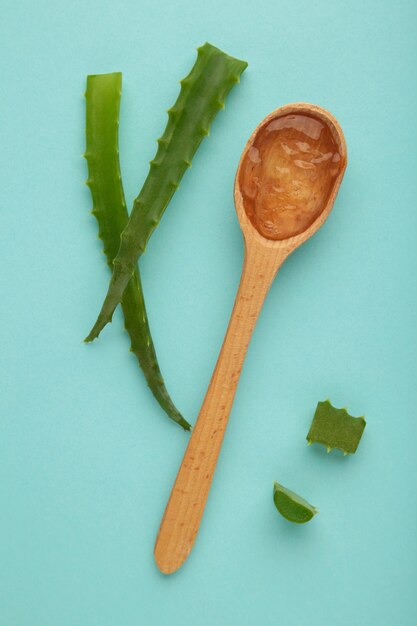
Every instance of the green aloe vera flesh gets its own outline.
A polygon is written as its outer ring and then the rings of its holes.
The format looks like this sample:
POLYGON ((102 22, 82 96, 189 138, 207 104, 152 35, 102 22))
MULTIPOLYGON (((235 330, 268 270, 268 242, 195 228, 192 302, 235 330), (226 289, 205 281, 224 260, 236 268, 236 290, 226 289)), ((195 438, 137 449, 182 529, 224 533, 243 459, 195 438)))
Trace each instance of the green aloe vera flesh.
POLYGON ((284 518, 294 523, 302 524, 311 520, 318 511, 315 507, 308 503, 306 500, 277 482, 274 483, 273 497, 274 503, 277 509, 284 518))
MULTIPOLYGON (((128 221, 128 216, 120 172, 118 142, 118 132, 122 77, 121 73, 88 76, 86 96, 86 131, 87 149, 85 154, 88 164, 89 177, 87 181, 93 200, 93 213, 97 220, 99 228, 99 237, 103 242, 107 263, 111 270, 120 244, 120 235, 128 221)), ((143 371, 148 384, 153 394, 168 416, 186 430, 190 429, 189 423, 185 420, 172 401, 165 386, 158 363, 149 327, 138 268, 136 266, 125 290, 121 304, 125 320, 125 327, 131 339, 131 350, 135 355, 143 371)))
POLYGON ((325 445, 329 452, 334 448, 338 448, 346 454, 350 454, 355 453, 366 425, 365 417, 352 417, 345 408, 339 409, 333 407, 329 400, 322 402, 318 402, 313 420, 306 438, 309 444, 316 442, 325 445))
POLYGON ((106 324, 111 321, 115 308, 121 300, 127 286, 135 270, 138 257, 144 253, 148 241, 159 222, 169 202, 191 162, 194 154, 204 137, 208 135, 210 124, 220 109, 224 108, 225 98, 233 86, 239 82, 241 73, 246 69, 247 63, 227 55, 217 48, 207 43, 198 49, 197 59, 189 75, 181 81, 181 89, 176 102, 168 111, 169 119, 164 133, 158 141, 158 147, 155 157, 150 163, 150 170, 142 188, 135 201, 129 221, 121 236, 120 247, 114 260, 113 272, 108 291, 98 318, 86 341, 92 341, 97 337, 106 324))

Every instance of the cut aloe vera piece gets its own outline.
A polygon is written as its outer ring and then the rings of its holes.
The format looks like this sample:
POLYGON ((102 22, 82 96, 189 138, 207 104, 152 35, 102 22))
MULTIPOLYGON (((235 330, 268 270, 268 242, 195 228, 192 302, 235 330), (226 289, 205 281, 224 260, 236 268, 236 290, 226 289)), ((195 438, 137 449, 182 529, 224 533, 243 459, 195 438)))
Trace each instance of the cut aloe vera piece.
POLYGON ((326 446, 329 453, 333 448, 337 448, 343 451, 345 455, 355 453, 366 425, 365 417, 354 417, 349 414, 345 408, 341 409, 337 409, 333 407, 329 400, 322 402, 318 402, 315 414, 309 431, 306 438, 309 444, 314 443, 320 443, 326 446))
POLYGON ((302 524, 311 520, 318 510, 304 499, 292 491, 286 488, 277 482, 274 483, 273 497, 275 505, 280 514, 286 519, 294 523, 302 524))

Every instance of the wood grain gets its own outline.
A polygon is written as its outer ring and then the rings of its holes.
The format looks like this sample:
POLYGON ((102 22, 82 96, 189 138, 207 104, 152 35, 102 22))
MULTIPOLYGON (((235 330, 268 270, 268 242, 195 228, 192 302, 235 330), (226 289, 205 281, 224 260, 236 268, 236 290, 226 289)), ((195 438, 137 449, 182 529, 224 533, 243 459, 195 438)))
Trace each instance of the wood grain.
POLYGON ((279 108, 272 113, 257 127, 247 143, 238 168, 235 183, 235 205, 245 241, 245 257, 241 280, 228 328, 214 372, 165 510, 155 545, 154 556, 159 569, 166 575, 176 571, 186 560, 193 546, 203 514, 245 356, 257 319, 271 284, 279 268, 290 253, 300 245, 318 229, 327 217, 332 207, 346 167, 346 146, 340 126, 331 114, 317 106, 300 103, 279 108), (239 174, 246 151, 250 148, 258 132, 274 118, 292 112, 307 111, 325 121, 332 130, 339 146, 339 150, 344 160, 340 173, 323 211, 306 231, 286 240, 273 240, 265 238, 257 232, 246 214, 239 182, 239 174))

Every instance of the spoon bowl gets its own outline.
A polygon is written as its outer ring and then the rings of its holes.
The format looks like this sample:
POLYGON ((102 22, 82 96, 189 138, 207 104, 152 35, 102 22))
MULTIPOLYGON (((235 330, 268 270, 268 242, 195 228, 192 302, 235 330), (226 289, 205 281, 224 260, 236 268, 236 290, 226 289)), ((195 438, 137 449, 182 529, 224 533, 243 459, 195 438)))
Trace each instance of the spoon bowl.
MULTIPOLYGON (((274 247, 293 250, 302 244, 317 231, 327 218, 332 208, 347 165, 347 152, 345 139, 339 123, 331 113, 319 106, 306 103, 296 103, 283 106, 270 113, 255 129, 247 142, 239 163, 235 179, 234 194, 236 211, 245 240, 266 240, 276 243, 274 247), (262 161, 273 164, 267 169, 276 171, 276 182, 281 193, 273 193, 260 199, 270 203, 281 204, 283 210, 275 217, 279 219, 291 212, 291 202, 300 204, 309 200, 308 192, 317 197, 317 203, 312 207, 312 218, 304 227, 302 222, 290 231, 287 236, 273 233, 265 233, 265 229, 259 229, 249 217, 250 211, 245 204, 253 193, 262 183, 256 184, 259 172, 249 172, 255 180, 255 184, 245 184, 245 175, 252 164, 262 165, 262 161), (264 144, 270 149, 260 155, 264 144), (297 173, 302 175, 303 180, 295 180, 297 173), (281 150, 273 150, 274 144, 279 146, 281 150), (325 135, 324 141, 320 141, 320 135, 325 135), (327 176, 330 168, 332 175, 327 176)), ((270 187, 275 181, 269 170, 268 182, 270 187)))
POLYGON ((263 303, 277 271, 289 254, 316 232, 330 213, 347 164, 346 144, 339 124, 331 114, 318 106, 302 103, 296 103, 279 108, 266 117, 251 135, 243 152, 236 175, 234 191, 236 210, 245 241, 245 255, 242 275, 230 321, 219 357, 162 519, 154 550, 156 563, 163 573, 170 574, 182 565, 191 551, 200 525, 248 345, 263 303))

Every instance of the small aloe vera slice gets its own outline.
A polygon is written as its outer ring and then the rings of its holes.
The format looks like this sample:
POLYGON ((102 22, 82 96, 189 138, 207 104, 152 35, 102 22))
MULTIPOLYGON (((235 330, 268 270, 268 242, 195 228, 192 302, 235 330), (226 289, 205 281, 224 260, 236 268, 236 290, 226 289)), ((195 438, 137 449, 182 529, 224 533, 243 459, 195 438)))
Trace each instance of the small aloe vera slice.
POLYGON ((341 409, 337 409, 333 407, 329 400, 322 402, 318 402, 313 420, 306 438, 309 444, 316 442, 325 445, 329 453, 334 447, 342 450, 344 454, 355 453, 366 425, 365 417, 354 417, 349 414, 345 408, 341 409))
POLYGON ((209 134, 209 127, 219 110, 223 108, 226 96, 233 86, 239 82, 241 73, 246 69, 247 63, 227 55, 217 48, 207 43, 198 49, 197 59, 189 75, 180 82, 181 88, 176 102, 168 111, 169 119, 165 130, 158 142, 158 148, 155 157, 150 163, 150 169, 141 191, 135 200, 129 221, 121 236, 120 247, 114 261, 113 272, 108 291, 98 318, 86 340, 88 343, 96 338, 107 323, 111 322, 115 308, 119 303, 135 269, 138 257, 144 253, 146 245, 169 203, 203 138, 209 134))
MULTIPOLYGON (((89 177, 87 181, 93 200, 93 213, 97 220, 99 228, 99 236, 103 243, 108 266, 112 271, 114 258, 120 243, 120 235, 128 220, 128 216, 120 172, 118 142, 118 132, 122 77, 121 72, 112 74, 92 75, 87 77, 86 104, 86 129, 87 149, 85 154, 88 164, 89 177)), ((122 308, 125 320, 125 327, 131 339, 131 350, 135 355, 143 371, 148 384, 153 394, 168 416, 186 430, 190 429, 189 423, 185 420, 172 401, 165 386, 158 363, 149 327, 138 268, 136 267, 123 295, 122 308)))
POLYGON ((318 513, 317 509, 306 501, 306 500, 283 486, 277 482, 274 483, 273 497, 276 508, 285 519, 294 523, 302 524, 311 520, 314 515, 318 513))

